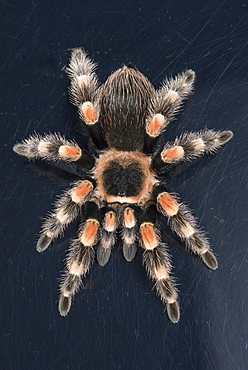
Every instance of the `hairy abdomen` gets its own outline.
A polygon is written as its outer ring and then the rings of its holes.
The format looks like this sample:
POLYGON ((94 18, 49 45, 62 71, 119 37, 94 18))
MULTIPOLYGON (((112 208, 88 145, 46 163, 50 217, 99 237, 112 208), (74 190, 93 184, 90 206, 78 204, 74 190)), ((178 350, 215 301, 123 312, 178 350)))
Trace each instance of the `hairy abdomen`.
POLYGON ((150 82, 137 70, 128 66, 123 66, 109 77, 102 88, 100 100, 101 114, 99 118, 106 141, 109 147, 124 151, 129 151, 142 150, 144 145, 145 127, 147 113, 152 104, 152 100, 154 96, 154 89, 150 82))

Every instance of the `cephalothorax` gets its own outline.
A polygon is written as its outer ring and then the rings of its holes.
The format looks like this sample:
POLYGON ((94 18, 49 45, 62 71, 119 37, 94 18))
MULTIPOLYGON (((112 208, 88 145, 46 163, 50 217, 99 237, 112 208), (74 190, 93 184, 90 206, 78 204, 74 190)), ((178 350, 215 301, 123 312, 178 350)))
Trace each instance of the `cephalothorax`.
POLYGON ((217 261, 203 232, 199 230, 195 220, 185 204, 160 181, 158 176, 170 170, 172 166, 215 151, 232 138, 232 131, 203 130, 199 132, 184 133, 172 142, 166 144, 162 150, 157 150, 157 141, 180 107, 183 100, 192 92, 195 73, 191 70, 187 70, 173 78, 165 80, 160 89, 156 91, 150 82, 135 68, 131 65, 124 66, 112 73, 103 85, 99 87, 95 73, 95 65, 83 49, 77 48, 72 51, 69 65, 66 70, 71 82, 69 91, 72 103, 78 107, 79 115, 87 126, 98 153, 97 157, 81 148, 75 142, 66 140, 60 134, 34 135, 15 145, 13 149, 18 154, 33 160, 39 158, 54 162, 64 161, 74 163, 85 171, 85 176, 76 182, 57 201, 53 210, 43 224, 37 247, 38 252, 44 251, 54 239, 61 235, 70 223, 79 218, 80 224, 77 238, 72 241, 66 261, 66 269, 61 281, 60 289, 59 310, 63 317, 70 311, 72 297, 79 288, 82 278, 88 271, 95 257, 95 245, 97 259, 100 265, 105 265, 110 258, 111 250, 115 243, 117 232, 120 231, 125 259, 130 262, 135 256, 137 242, 144 249, 143 262, 150 276, 155 282, 155 288, 166 308, 171 322, 178 322, 180 315, 177 290, 171 274, 171 264, 166 245, 160 239, 158 221, 161 213, 167 217, 171 229, 182 239, 189 250, 200 257, 205 264, 213 270, 217 268, 217 261))

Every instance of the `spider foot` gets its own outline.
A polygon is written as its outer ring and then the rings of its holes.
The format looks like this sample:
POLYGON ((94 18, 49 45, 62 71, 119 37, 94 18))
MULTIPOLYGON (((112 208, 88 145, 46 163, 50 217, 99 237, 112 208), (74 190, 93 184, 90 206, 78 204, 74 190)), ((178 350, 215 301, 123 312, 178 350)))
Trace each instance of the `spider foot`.
POLYGON ((97 249, 97 252, 96 257, 98 262, 100 266, 104 266, 108 263, 111 253, 111 247, 109 248, 105 248, 101 245, 99 245, 97 249))
POLYGON ((134 258, 136 254, 137 250, 137 247, 135 243, 131 244, 128 244, 124 242, 123 245, 123 252, 124 258, 125 258, 127 262, 131 262, 134 258))
POLYGON ((42 234, 38 240, 36 247, 36 249, 38 252, 42 252, 48 248, 52 241, 53 240, 52 237, 47 236, 46 234, 42 234))
POLYGON ((61 316, 66 316, 70 310, 71 306, 71 302, 72 300, 70 296, 66 296, 60 295, 58 309, 61 316))
POLYGON ((172 323, 177 323, 179 321, 180 317, 180 310, 179 305, 177 301, 176 301, 172 303, 168 303, 166 306, 168 316, 172 323))
POLYGON ((209 250, 200 255, 203 261, 209 269, 216 270, 218 267, 218 263, 216 258, 213 253, 209 250))

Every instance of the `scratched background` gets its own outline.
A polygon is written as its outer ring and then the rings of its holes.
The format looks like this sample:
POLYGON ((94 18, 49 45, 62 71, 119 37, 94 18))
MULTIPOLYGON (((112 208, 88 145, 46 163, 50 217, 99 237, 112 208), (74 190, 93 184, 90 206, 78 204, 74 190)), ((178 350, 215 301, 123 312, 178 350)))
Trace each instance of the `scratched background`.
POLYGON ((247 146, 248 20, 247 1, 147 0, 137 1, 91 0, 87 1, 7 0, 1 2, 0 58, 1 80, 1 147, 0 157, 1 171, 1 265, 1 344, 0 353, 0 369, 95 369, 124 369, 242 370, 248 367, 247 268, 247 146), (46 252, 38 254, 34 248, 42 219, 51 208, 51 204, 73 178, 61 170, 57 171, 46 165, 29 163, 12 152, 12 145, 35 131, 41 133, 59 131, 68 138, 74 138, 82 145, 88 145, 87 135, 81 135, 75 110, 69 103, 67 92, 68 82, 63 69, 69 58, 69 48, 83 45, 99 65, 98 74, 101 81, 122 64, 131 61, 157 86, 166 75, 173 75, 187 68, 193 68, 197 73, 196 92, 187 102, 184 110, 170 126, 163 138, 163 142, 172 139, 182 131, 198 130, 205 128, 230 129, 234 131, 234 139, 214 156, 207 156, 191 165, 172 173, 167 182, 195 212, 201 226, 206 230, 219 261, 219 269, 214 272, 207 269, 194 257, 183 251, 182 243, 168 230, 164 219, 163 238, 169 242, 180 293, 181 319, 177 326, 170 323, 141 264, 141 249, 133 263, 126 263, 117 244, 108 266, 101 268, 95 264, 85 281, 85 289, 78 293, 68 317, 62 319, 57 312, 57 286, 68 242, 76 230, 75 224, 46 252))

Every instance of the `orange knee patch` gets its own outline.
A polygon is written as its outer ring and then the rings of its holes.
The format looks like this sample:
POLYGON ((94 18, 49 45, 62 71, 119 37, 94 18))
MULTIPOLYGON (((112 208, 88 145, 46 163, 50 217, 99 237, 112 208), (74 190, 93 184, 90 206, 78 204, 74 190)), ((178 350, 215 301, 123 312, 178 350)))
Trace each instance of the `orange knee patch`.
POLYGON ((97 121, 98 117, 97 118, 97 113, 91 102, 87 102, 83 103, 80 109, 81 113, 82 113, 86 124, 93 124, 97 121))
POLYGON ((71 146, 63 145, 59 147, 59 152, 58 150, 60 157, 61 157, 65 159, 73 160, 74 161, 78 160, 81 156, 81 152, 80 148, 71 146))
POLYGON ((85 180, 75 189, 72 191, 71 196, 73 202, 78 203, 82 203, 90 192, 93 190, 93 186, 92 183, 87 180, 85 180))
POLYGON ((151 250, 158 246, 159 242, 159 238, 155 231, 152 223, 144 222, 140 227, 140 231, 143 244, 144 248, 150 250, 151 250))
POLYGON ((146 129, 147 134, 153 137, 157 137, 161 132, 163 127, 164 127, 165 123, 165 118, 163 115, 158 113, 153 117, 151 121, 148 125, 146 129))
POLYGON ((161 158, 164 162, 169 163, 176 161, 177 161, 182 158, 183 158, 184 154, 184 149, 181 147, 183 146, 177 146, 170 148, 161 152, 161 158))
POLYGON ((105 218, 105 227, 104 225, 105 230, 109 232, 113 232, 115 230, 116 226, 116 216, 114 212, 112 211, 110 211, 106 213, 105 218))
POLYGON ((97 232, 99 227, 99 222, 96 220, 87 220, 87 221, 80 236, 79 235, 80 241, 84 246, 91 246, 95 243, 96 239, 97 232))
POLYGON ((164 192, 158 195, 160 196, 157 197, 157 201, 159 208, 159 209, 162 213, 168 217, 174 216, 178 212, 179 206, 176 200, 175 200, 166 192, 164 192))
POLYGON ((131 228, 135 226, 136 222, 134 214, 134 210, 133 209, 128 207, 129 208, 125 208, 123 216, 123 226, 127 228, 131 228))

